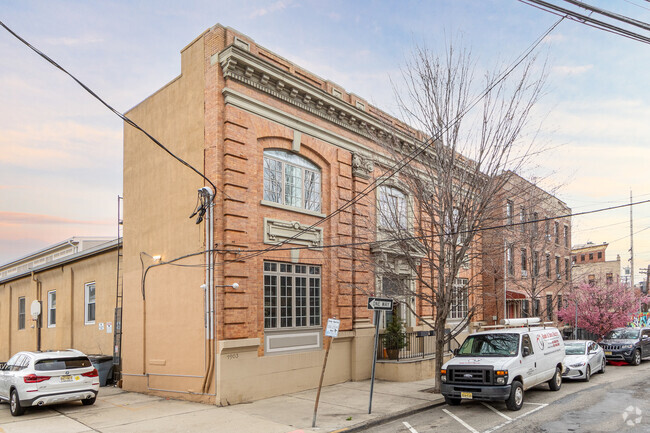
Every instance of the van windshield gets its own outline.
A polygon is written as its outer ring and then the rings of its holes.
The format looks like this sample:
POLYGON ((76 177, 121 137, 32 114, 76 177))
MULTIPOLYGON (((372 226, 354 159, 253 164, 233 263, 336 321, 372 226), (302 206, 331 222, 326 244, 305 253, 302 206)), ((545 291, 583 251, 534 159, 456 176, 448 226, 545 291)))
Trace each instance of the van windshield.
POLYGON ((458 352, 458 356, 515 356, 518 350, 519 334, 499 333, 497 334, 489 334, 473 335, 466 338, 458 352))

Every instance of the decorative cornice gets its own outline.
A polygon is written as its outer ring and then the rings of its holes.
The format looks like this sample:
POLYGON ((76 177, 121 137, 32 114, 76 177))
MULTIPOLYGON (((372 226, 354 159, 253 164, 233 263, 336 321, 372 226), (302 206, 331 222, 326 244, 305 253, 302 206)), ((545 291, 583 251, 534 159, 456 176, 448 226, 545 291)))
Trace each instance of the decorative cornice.
MULTIPOLYGON (((233 79, 310 113, 371 140, 378 138, 384 138, 392 134, 399 139, 401 149, 406 150, 415 148, 415 138, 390 128, 375 117, 312 85, 236 46, 231 45, 218 54, 218 61, 222 68, 224 79, 233 79)), ((216 63, 213 55, 212 63, 216 63)))

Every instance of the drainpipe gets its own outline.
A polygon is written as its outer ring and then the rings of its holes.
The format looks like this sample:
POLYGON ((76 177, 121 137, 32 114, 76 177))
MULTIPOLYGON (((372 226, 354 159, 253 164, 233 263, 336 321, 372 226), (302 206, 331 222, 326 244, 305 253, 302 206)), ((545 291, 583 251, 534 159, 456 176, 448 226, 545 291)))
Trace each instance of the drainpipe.
POLYGON ((214 259, 213 244, 214 246, 214 220, 213 211, 214 205, 213 201, 214 197, 214 192, 207 186, 200 189, 199 192, 203 198, 203 202, 206 207, 205 242, 205 260, 206 264, 205 285, 205 301, 206 329, 205 333, 206 343, 206 354, 204 358, 206 361, 205 375, 203 385, 203 392, 205 393, 209 387, 211 374, 214 374, 213 363, 217 361, 214 356, 215 324, 215 311, 214 307, 215 299, 214 269, 213 265, 214 259))
POLYGON ((36 343, 36 351, 41 351, 41 320, 43 312, 42 308, 41 295, 41 284, 33 271, 31 273, 32 281, 36 282, 36 299, 41 305, 41 312, 37 318, 35 323, 37 340, 36 343))

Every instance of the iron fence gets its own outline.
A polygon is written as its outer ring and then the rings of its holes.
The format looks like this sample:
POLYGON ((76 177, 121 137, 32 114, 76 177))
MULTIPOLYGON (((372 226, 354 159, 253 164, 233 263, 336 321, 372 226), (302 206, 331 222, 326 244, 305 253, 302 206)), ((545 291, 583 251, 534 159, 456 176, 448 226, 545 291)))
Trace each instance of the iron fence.
MULTIPOLYGON (((377 355, 377 360, 402 360, 424 358, 435 355, 435 350, 436 340, 434 331, 417 331, 413 332, 405 332, 402 347, 398 349, 394 349, 387 347, 386 343, 385 334, 379 334, 378 348, 377 355)), ((445 345, 449 352, 458 347, 458 343, 454 338, 445 345)))

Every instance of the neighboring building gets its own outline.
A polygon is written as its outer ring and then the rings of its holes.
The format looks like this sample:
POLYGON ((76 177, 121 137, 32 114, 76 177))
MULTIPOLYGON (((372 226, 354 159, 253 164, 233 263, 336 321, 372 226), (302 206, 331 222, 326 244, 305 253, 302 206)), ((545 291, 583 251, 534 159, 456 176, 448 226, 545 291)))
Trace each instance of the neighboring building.
POLYGON ((119 244, 117 239, 103 238, 86 238, 74 237, 1 266, 0 271, 0 361, 6 361, 15 353, 22 350, 58 350, 72 348, 91 354, 113 355, 113 323, 115 311, 117 265, 119 244), (34 301, 40 301, 41 313, 38 320, 32 320, 31 306, 34 301))
POLYGON ((484 318, 488 323, 497 323, 504 318, 538 317, 550 321, 556 321, 558 308, 562 302, 563 291, 569 287, 571 279, 571 228, 570 209, 561 200, 530 182, 513 173, 507 173, 510 177, 502 192, 495 199, 491 226, 504 228, 485 231, 483 244, 484 318))
POLYGON ((588 242, 585 244, 577 245, 572 248, 572 261, 574 265, 573 274, 573 284, 576 285, 585 282, 590 284, 601 283, 609 284, 621 282, 621 260, 618 254, 616 260, 606 261, 606 250, 609 243, 595 244, 588 242))
MULTIPOLYGON (((388 245, 342 249, 322 247, 377 239, 382 228, 376 209, 386 205, 405 212, 404 225, 411 219, 409 201, 397 177, 353 206, 315 227, 310 226, 345 204, 370 184, 372 177, 392 164, 368 131, 382 131, 389 123, 398 139, 414 132, 360 98, 267 50, 237 31, 217 25, 203 33, 181 51, 181 74, 130 111, 128 116, 215 183, 217 189, 213 217, 208 204, 204 222, 197 225, 187 217, 196 209, 197 190, 201 189, 202 203, 209 203, 209 193, 202 178, 175 160, 135 129, 125 125, 124 158, 124 229, 123 388, 220 404, 233 404, 316 387, 322 367, 324 331, 328 318, 341 319, 340 330, 329 355, 325 383, 368 379, 372 363, 374 330, 367 304, 367 295, 387 293, 386 281, 366 267, 370 253, 383 256, 400 273, 401 264, 388 245), (264 255, 259 251, 289 239, 288 245, 264 255)), ((431 304, 405 299, 419 319, 406 308, 396 309, 411 330, 424 329, 421 321, 433 319, 431 304)), ((400 364, 400 377, 432 377, 432 362, 400 364)), ((463 281, 468 281, 479 266, 468 266, 459 277, 457 315, 467 311, 472 300, 463 295, 463 281)), ((379 366, 382 377, 392 377, 390 370, 379 366)), ((403 281, 410 281, 407 269, 403 281)))

